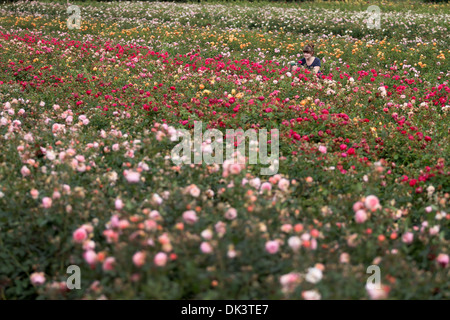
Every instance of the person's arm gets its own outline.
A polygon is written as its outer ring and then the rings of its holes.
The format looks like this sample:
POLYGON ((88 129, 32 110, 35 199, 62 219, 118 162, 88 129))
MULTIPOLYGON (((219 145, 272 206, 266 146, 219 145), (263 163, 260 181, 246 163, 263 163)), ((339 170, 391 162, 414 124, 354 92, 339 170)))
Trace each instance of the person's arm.
POLYGON ((315 74, 316 73, 317 74, 320 70, 321 66, 321 62, 319 58, 316 58, 314 62, 314 66, 313 70, 315 74))

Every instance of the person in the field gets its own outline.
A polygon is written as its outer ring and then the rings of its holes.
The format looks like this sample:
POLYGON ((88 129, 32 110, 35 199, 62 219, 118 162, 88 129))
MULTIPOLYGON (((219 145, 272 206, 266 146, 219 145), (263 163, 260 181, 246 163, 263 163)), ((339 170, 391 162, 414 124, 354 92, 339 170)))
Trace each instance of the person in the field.
POLYGON ((314 45, 312 44, 308 44, 303 48, 303 52, 304 56, 299 63, 291 63, 290 67, 290 71, 294 71, 300 66, 302 66, 310 70, 319 75, 323 73, 320 70, 321 66, 321 62, 319 58, 318 57, 314 57, 314 45))

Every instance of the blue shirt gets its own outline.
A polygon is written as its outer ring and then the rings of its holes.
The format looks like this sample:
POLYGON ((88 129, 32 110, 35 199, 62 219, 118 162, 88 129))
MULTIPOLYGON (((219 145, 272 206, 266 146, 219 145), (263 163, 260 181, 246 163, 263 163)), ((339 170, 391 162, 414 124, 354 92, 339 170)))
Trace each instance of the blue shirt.
POLYGON ((319 58, 315 57, 314 61, 313 62, 310 66, 307 65, 306 60, 305 58, 302 58, 300 62, 298 64, 303 66, 311 70, 316 66, 321 67, 321 62, 319 58))

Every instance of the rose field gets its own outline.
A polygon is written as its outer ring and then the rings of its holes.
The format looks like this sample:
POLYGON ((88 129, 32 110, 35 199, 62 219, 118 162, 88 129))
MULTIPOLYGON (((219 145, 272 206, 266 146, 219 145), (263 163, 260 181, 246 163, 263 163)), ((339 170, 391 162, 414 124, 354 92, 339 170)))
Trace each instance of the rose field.
MULTIPOLYGON (((33 299, 274 299, 357 299, 450 299, 449 255, 450 231, 449 118, 450 104, 450 4, 443 2, 401 1, 289 2, 117 2, 73 1, 80 8, 81 28, 68 29, 67 1, 0 2, 0 300, 33 299), (280 138, 276 175, 261 175, 262 163, 226 161, 222 164, 175 164, 171 151, 181 140, 181 128, 193 133, 196 122, 206 129, 226 130, 266 130, 280 138), (320 76, 302 67, 289 73, 289 62, 302 59, 304 45, 312 42, 322 63, 320 76), (367 28, 369 4, 381 8, 380 29, 367 28), (67 287, 69 265, 81 268, 81 289, 67 287), (378 267, 380 286, 369 284, 373 266, 378 267)), ((204 139, 202 153, 212 152, 213 141, 204 139)), ((235 146, 247 142, 237 132, 235 146)), ((250 154, 237 154, 244 160, 250 154)))

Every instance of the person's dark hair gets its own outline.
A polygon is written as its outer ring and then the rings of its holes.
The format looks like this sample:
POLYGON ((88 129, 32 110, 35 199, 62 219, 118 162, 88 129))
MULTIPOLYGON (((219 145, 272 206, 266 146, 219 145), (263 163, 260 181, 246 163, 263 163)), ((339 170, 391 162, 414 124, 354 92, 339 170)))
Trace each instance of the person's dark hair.
POLYGON ((303 52, 307 52, 311 54, 312 56, 314 53, 314 44, 310 43, 306 45, 305 45, 303 49, 303 52))

